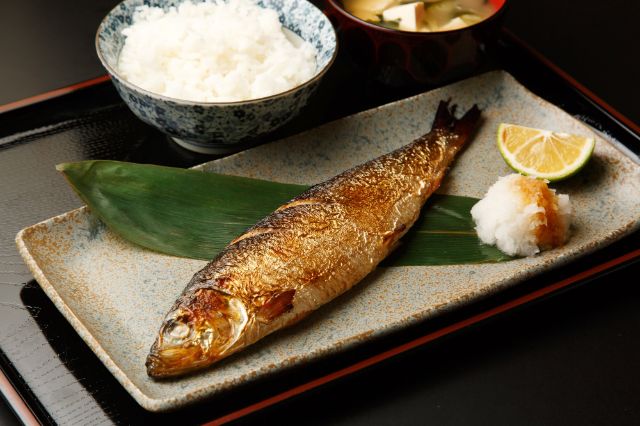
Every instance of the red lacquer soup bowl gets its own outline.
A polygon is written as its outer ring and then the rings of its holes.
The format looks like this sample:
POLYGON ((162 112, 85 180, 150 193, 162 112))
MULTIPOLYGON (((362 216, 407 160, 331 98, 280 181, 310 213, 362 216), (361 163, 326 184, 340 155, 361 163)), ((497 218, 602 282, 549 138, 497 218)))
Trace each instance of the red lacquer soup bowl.
POLYGON ((494 13, 482 21, 466 27, 454 30, 433 32, 412 32, 386 28, 362 20, 350 14, 343 8, 341 0, 326 0, 325 12, 338 30, 341 44, 355 64, 372 72, 374 78, 389 86, 402 86, 414 84, 427 85, 437 85, 460 78, 471 73, 479 68, 485 59, 485 52, 496 40, 508 0, 488 0, 494 9, 494 13))

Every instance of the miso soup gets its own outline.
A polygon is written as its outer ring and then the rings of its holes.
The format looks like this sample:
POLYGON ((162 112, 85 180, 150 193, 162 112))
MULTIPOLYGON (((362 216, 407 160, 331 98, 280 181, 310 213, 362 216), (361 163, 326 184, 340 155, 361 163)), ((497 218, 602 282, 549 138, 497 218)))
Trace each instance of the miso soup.
POLYGON ((454 30, 478 23, 492 15, 495 11, 493 6, 486 0, 424 0, 420 1, 392 0, 342 0, 344 8, 353 15, 365 21, 385 27, 407 31, 428 32, 454 30))

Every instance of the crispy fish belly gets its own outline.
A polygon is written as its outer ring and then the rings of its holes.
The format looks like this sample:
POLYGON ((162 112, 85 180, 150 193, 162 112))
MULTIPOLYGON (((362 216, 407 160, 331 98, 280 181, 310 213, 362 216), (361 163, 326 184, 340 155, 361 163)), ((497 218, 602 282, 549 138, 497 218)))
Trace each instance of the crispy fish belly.
POLYGON ((352 287, 368 274, 391 252, 398 241, 415 222, 427 198, 437 189, 451 162, 475 128, 480 116, 480 110, 474 105, 459 121, 453 115, 455 108, 450 109, 447 102, 441 102, 431 131, 407 146, 346 171, 327 181, 314 186, 265 218, 233 241, 212 261, 195 275, 166 317, 146 362, 148 375, 155 378, 179 375, 203 368, 251 344, 277 330, 295 323, 316 309, 352 287))

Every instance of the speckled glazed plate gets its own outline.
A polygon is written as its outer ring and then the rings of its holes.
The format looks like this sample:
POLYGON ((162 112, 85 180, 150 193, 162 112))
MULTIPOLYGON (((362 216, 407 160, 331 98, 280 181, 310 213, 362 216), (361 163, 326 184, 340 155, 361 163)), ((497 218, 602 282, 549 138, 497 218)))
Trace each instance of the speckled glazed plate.
MULTIPOLYGON (((42 288, 81 336, 131 395, 146 409, 160 411, 175 408, 231 388, 244 382, 305 362, 426 319, 512 285, 552 267, 556 267, 602 247, 637 229, 640 224, 640 167, 638 160, 620 150, 617 143, 599 134, 593 158, 582 174, 555 186, 559 192, 570 194, 575 210, 572 239, 566 246, 533 257, 497 264, 379 268, 354 289, 324 307, 299 324, 269 337, 199 374, 172 381, 152 381, 146 374, 144 361, 164 315, 189 280, 206 263, 158 254, 132 245, 110 232, 84 207, 22 230, 17 237, 18 248, 42 288)), ((300 184, 319 182, 348 168, 399 147, 429 130, 438 100, 452 98, 463 111, 476 102, 483 108, 485 120, 473 143, 461 154, 439 191, 446 193, 480 197, 499 176, 511 173, 495 146, 495 132, 500 121, 590 135, 592 130, 563 111, 533 95, 505 72, 493 72, 340 120, 277 142, 265 145, 201 166, 204 170, 300 184)))

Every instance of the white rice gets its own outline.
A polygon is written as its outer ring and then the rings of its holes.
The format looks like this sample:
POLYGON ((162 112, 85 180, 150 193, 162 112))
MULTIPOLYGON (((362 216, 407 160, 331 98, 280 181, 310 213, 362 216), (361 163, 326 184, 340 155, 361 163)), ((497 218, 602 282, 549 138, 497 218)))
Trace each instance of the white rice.
MULTIPOLYGON (((541 212, 546 214, 545 209, 535 203, 526 204, 517 184, 518 180, 535 178, 522 176, 518 174, 513 174, 499 178, 489 189, 484 198, 474 205, 470 212, 476 225, 476 230, 481 241, 490 245, 495 245, 506 254, 513 256, 532 256, 539 252, 542 248, 536 238, 535 230, 542 223, 535 213, 541 212)), ((558 208, 558 216, 561 222, 566 240, 572 213, 572 208, 568 194, 555 195, 558 208)), ((552 188, 551 192, 556 194, 552 188)))
POLYGON ((283 92, 299 85, 310 79, 316 72, 315 49, 307 42, 288 38, 279 21, 277 11, 260 7, 248 0, 230 0, 226 2, 206 2, 194 4, 188 1, 165 13, 161 8, 142 6, 135 11, 132 25, 121 32, 127 37, 119 58, 118 69, 126 80, 146 90, 177 99, 208 102, 228 102, 255 99, 283 92))

